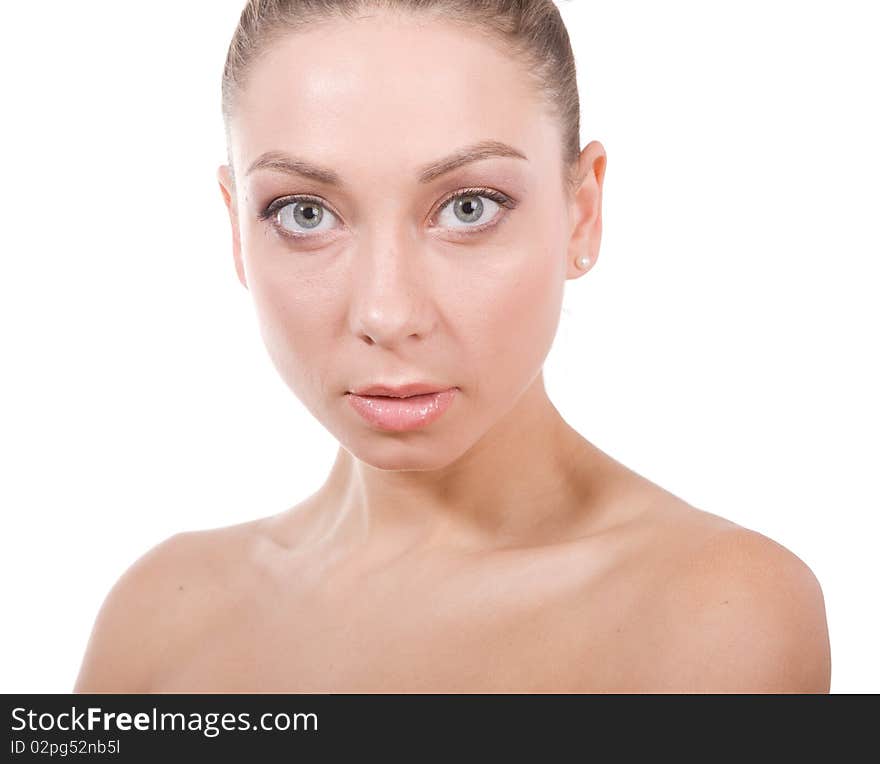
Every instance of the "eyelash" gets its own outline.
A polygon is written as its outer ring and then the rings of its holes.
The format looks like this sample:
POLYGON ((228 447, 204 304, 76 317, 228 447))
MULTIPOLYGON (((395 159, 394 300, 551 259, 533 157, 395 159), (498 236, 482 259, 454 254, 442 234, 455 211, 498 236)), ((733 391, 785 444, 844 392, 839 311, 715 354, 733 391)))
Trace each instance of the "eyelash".
MULTIPOLYGON (((274 200, 265 209, 258 213, 260 221, 269 221, 273 228, 282 236, 287 238, 301 241, 320 238, 321 234, 305 234, 292 232, 281 227, 277 221, 277 213, 286 206, 300 202, 311 202, 327 208, 336 215, 335 211, 319 197, 308 195, 291 195, 274 200)), ((493 189, 482 187, 472 187, 459 190, 446 197, 432 216, 432 221, 451 203, 462 197, 479 196, 488 198, 510 211, 519 204, 509 196, 493 189)), ((465 227, 466 233, 455 232, 455 235, 466 237, 480 233, 499 224, 508 216, 504 213, 497 215, 492 222, 477 227, 465 227)))

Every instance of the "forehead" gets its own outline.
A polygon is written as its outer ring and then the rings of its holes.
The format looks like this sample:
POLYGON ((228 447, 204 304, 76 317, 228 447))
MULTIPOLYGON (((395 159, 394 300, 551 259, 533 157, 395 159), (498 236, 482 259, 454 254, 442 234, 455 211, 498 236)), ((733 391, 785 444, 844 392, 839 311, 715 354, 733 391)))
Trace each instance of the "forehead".
POLYGON ((502 45, 457 24, 425 18, 377 13, 368 17, 323 22, 312 31, 296 32, 284 37, 255 62, 239 100, 231 132, 236 164, 244 168, 262 152, 278 150, 308 156, 338 169, 346 177, 368 167, 371 178, 384 172, 398 176, 405 167, 415 167, 456 147, 487 139, 502 141, 524 149, 532 161, 558 157, 556 129, 522 63, 506 53, 502 45))

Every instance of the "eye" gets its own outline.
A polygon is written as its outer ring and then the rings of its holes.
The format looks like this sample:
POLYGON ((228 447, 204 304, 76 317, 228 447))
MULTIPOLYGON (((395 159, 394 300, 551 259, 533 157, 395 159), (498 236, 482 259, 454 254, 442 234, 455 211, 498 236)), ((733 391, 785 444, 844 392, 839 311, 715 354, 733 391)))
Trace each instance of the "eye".
POLYGON ((436 217, 438 226, 459 231, 476 230, 481 231, 497 224, 503 216, 497 212, 503 207, 511 209, 517 205, 510 197, 491 189, 477 188, 458 191, 443 203, 436 217))
POLYGON ((333 223, 339 219, 334 215, 319 198, 300 196, 295 197, 285 197, 274 201, 263 211, 259 214, 260 220, 268 220, 272 217, 272 224, 282 235, 294 238, 308 238, 334 229, 333 223))
MULTIPOLYGON (((457 191, 444 201, 435 217, 437 226, 468 235, 496 226, 504 216, 497 213, 502 207, 510 209, 517 207, 517 202, 501 192, 485 188, 470 188, 457 191)), ((339 219, 322 200, 316 197, 298 195, 276 199, 258 214, 262 221, 271 221, 272 226, 284 237, 303 241, 333 230, 339 219)))

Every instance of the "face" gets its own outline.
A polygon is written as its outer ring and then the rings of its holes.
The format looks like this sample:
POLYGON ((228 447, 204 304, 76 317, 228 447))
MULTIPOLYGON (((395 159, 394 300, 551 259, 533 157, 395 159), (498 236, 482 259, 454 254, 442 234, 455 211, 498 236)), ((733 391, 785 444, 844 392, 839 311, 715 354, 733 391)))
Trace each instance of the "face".
POLYGON ((599 217, 596 187, 581 207, 564 192, 559 122, 547 113, 518 63, 481 37, 451 24, 379 14, 355 21, 335 22, 285 38, 254 66, 229 130, 236 185, 224 165, 218 174, 233 224, 234 253, 239 279, 250 291, 270 357, 289 388, 351 454, 382 469, 433 469, 452 463, 513 409, 539 373, 557 330, 565 280, 578 275, 572 261, 597 245, 599 217), (356 412, 347 393, 375 383, 417 382, 455 389, 450 406, 438 419, 416 429, 395 432, 369 422, 356 412), (468 163, 445 161, 474 146, 468 163))

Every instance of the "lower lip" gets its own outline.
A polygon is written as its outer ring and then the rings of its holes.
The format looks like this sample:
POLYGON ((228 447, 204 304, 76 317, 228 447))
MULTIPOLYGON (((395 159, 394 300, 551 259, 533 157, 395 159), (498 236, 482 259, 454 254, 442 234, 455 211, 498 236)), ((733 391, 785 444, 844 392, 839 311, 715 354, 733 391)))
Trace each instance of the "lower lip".
POLYGON ((354 410, 370 424, 382 430, 401 432, 419 429, 427 426, 439 418, 450 406, 458 389, 453 387, 440 392, 401 398, 378 396, 365 396, 348 393, 346 396, 354 410))

